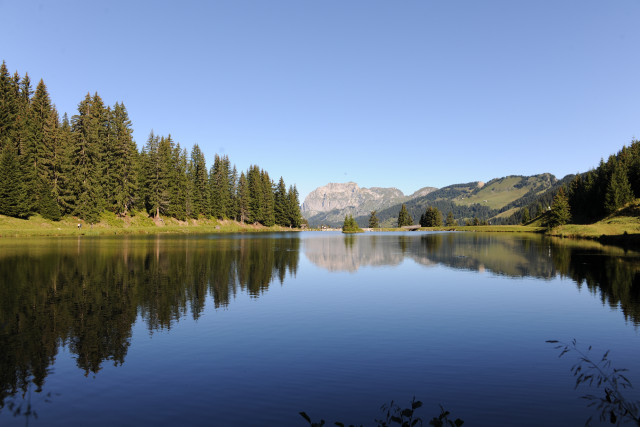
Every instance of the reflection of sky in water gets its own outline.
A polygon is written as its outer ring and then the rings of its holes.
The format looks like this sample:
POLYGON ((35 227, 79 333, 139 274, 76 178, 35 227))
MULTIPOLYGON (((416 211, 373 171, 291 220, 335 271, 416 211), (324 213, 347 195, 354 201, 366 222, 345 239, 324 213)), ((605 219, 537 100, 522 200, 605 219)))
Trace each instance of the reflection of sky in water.
MULTIPOLYGON (((599 349, 597 355, 611 348, 614 365, 631 369, 630 378, 640 385, 639 332, 618 310, 602 303, 599 293, 577 285, 570 275, 570 259, 587 250, 553 246, 553 256, 548 256, 548 244, 536 236, 525 242, 522 237, 502 236, 483 240, 460 234, 444 235, 442 240, 425 242, 419 234, 379 236, 373 248, 371 235, 356 236, 351 249, 345 249, 343 235, 302 236, 296 274, 288 274, 281 285, 277 276, 254 297, 243 287, 216 309, 211 292, 206 293, 203 310, 195 321, 188 309, 166 328, 149 330, 149 323, 140 313, 132 329, 132 338, 122 367, 105 360, 99 372, 85 377, 67 348, 61 347, 44 387, 58 394, 50 404, 38 403, 41 425, 65 425, 88 421, 95 425, 186 424, 247 425, 303 425, 298 411, 306 411, 315 419, 367 424, 380 415, 378 406, 393 399, 402 404, 415 396, 426 404, 421 414, 426 418, 437 414, 440 403, 471 425, 496 425, 496 420, 509 420, 514 425, 547 425, 550 418, 558 425, 582 425, 591 413, 578 397, 590 390, 574 391, 570 369, 574 358, 559 359, 546 339, 576 340, 599 349), (503 259, 506 252, 521 264, 515 268, 503 259), (341 269, 346 254, 348 264, 359 268, 341 269), (525 267, 533 276, 517 276, 525 267)), ((164 276, 178 283, 192 273, 209 272, 204 265, 216 265, 242 244, 202 244, 196 239, 191 247, 171 238, 171 246, 179 249, 159 254, 159 265, 139 268, 153 273, 188 261, 188 270, 175 269, 184 276, 164 276)), ((292 245, 254 245, 249 259, 277 259, 278 247, 291 251, 292 245)), ((3 411, 0 415, 1 425, 25 424, 3 411)), ((139 260, 155 259, 156 253, 142 249, 139 260)), ((633 259, 611 258, 633 269, 633 259)))

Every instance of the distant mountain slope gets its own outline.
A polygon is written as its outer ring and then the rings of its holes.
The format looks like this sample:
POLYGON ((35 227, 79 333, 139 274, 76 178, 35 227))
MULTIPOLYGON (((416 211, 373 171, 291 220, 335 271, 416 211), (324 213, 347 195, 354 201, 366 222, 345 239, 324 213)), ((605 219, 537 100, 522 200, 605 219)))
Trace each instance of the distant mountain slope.
POLYGON ((405 196, 398 188, 384 188, 378 187, 362 188, 353 182, 346 183, 330 183, 314 190, 306 197, 302 205, 301 213, 309 222, 312 227, 320 224, 335 225, 342 224, 345 215, 349 214, 355 217, 364 215, 369 216, 371 211, 384 209, 417 197, 422 197, 437 189, 430 187, 426 187, 417 191, 410 196, 405 196))
MULTIPOLYGON (((510 176, 493 179, 487 183, 479 182, 452 185, 430 193, 425 196, 409 200, 405 204, 416 225, 428 206, 437 207, 445 217, 450 210, 458 222, 476 217, 482 220, 491 220, 503 223, 509 215, 499 218, 501 213, 513 208, 521 207, 533 202, 539 196, 545 194, 550 189, 555 187, 559 182, 553 175, 547 173, 531 176, 510 176)), ((401 203, 376 213, 383 226, 394 227, 396 222, 401 203)), ((356 218, 359 224, 364 224, 369 220, 367 216, 356 218)))
POLYGON ((490 220, 494 223, 512 223, 517 221, 516 213, 523 207, 533 204, 546 203, 553 191, 559 185, 568 183, 569 176, 560 181, 551 174, 546 173, 532 176, 510 176, 493 179, 485 183, 479 181, 452 185, 438 189, 426 187, 406 197, 400 190, 393 188, 360 188, 356 183, 330 184, 318 188, 308 195, 302 206, 302 215, 308 219, 311 226, 322 224, 337 226, 341 225, 346 214, 353 215, 360 226, 366 226, 371 211, 375 209, 381 225, 387 227, 395 227, 401 205, 405 204, 416 225, 429 205, 438 208, 445 217, 450 210, 457 221, 461 222, 476 217, 481 220, 490 220))

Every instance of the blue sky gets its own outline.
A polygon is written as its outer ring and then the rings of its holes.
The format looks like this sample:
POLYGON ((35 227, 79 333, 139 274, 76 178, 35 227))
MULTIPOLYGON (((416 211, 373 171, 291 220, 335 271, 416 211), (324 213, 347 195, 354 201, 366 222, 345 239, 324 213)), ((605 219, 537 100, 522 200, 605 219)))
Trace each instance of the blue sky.
POLYGON ((42 77, 59 111, 73 115, 86 92, 97 92, 109 106, 122 101, 128 109, 138 146, 142 148, 150 131, 171 136, 185 148, 199 143, 210 166, 216 153, 228 155, 241 171, 255 163, 267 170, 275 181, 282 175, 287 184, 297 184, 302 200, 312 189, 330 182, 354 181, 362 186, 396 187, 409 194, 424 186, 443 186, 516 174, 523 175, 550 172, 558 177, 587 170, 640 135, 640 31, 636 30, 640 12, 639 0, 594 1, 360 0, 109 1, 0 1, 3 34, 0 43, 0 59, 4 59, 11 72, 29 73, 35 86, 42 77))

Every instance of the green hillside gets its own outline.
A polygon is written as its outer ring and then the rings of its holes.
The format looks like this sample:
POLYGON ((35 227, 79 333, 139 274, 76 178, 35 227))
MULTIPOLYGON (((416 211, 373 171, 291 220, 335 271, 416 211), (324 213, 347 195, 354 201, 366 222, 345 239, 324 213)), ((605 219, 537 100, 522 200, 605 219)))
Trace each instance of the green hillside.
MULTIPOLYGON (((421 216, 429 206, 437 207, 444 216, 451 210, 455 219, 460 223, 468 219, 477 218, 481 220, 488 220, 494 223, 515 223, 512 215, 522 207, 537 200, 543 195, 556 187, 559 182, 553 175, 546 173, 533 176, 510 176, 494 179, 486 183, 476 182, 452 185, 432 192, 425 196, 409 200, 405 204, 416 224, 421 216)), ((376 214, 383 226, 394 226, 401 205, 397 204, 381 211, 376 214)), ((357 221, 361 224, 366 224, 366 217, 358 217, 357 221)))

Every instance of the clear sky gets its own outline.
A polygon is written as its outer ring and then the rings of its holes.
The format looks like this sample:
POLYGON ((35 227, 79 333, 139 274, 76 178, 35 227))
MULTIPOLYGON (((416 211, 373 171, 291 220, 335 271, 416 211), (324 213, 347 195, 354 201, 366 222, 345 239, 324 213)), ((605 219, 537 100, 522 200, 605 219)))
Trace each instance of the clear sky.
POLYGON ((185 148, 199 143, 210 167, 215 153, 226 154, 241 171, 256 163, 276 180, 282 175, 287 184, 297 184, 302 200, 312 189, 330 182, 354 181, 364 187, 397 187, 407 195, 426 185, 437 187, 504 176, 550 172, 558 177, 590 169, 640 135, 640 0, 537 0, 501 1, 457 0, 364 0, 92 1, 0 1, 1 28, 0 55, 11 72, 29 73, 35 87, 42 77, 60 113, 73 115, 87 92, 97 92, 109 106, 122 101, 128 109, 139 148, 143 146, 151 130, 160 135, 170 135, 185 148))

